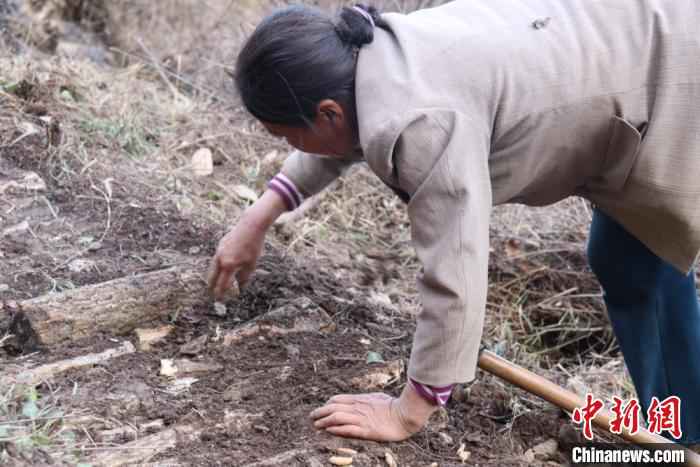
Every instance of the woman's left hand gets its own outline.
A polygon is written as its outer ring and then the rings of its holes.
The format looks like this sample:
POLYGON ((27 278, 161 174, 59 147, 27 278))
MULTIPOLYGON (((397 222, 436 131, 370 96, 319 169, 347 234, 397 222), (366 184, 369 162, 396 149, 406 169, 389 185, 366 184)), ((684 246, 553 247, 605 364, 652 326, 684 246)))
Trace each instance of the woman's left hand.
POLYGON ((411 385, 407 384, 401 396, 397 399, 382 393, 351 395, 338 395, 331 398, 326 405, 315 410, 311 414, 315 427, 321 429, 338 436, 376 441, 400 441, 409 438, 423 427, 437 407, 424 399, 415 392, 411 385))

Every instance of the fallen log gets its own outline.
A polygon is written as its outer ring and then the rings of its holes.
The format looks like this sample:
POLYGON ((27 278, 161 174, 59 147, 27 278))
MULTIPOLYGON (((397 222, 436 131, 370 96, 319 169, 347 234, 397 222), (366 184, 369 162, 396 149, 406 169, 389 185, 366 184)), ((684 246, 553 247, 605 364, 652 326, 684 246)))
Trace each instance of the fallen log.
POLYGON ((13 384, 20 384, 34 386, 45 380, 50 379, 56 375, 71 369, 89 366, 104 362, 113 358, 132 353, 136 351, 133 345, 128 341, 124 341, 121 346, 95 354, 90 354, 43 365, 33 368, 26 369, 21 367, 11 368, 3 374, 0 374, 0 387, 8 387, 13 384))
POLYGON ((119 446, 112 449, 105 449, 105 451, 93 456, 88 463, 92 465, 106 467, 114 467, 146 463, 155 456, 174 448, 179 444, 185 444, 197 440, 202 431, 190 425, 179 425, 119 446))
POLYGON ((42 346, 50 346, 104 332, 114 335, 125 335, 146 323, 163 317, 182 308, 204 304, 209 300, 206 290, 206 275, 208 260, 199 260, 192 263, 163 270, 131 276, 55 294, 50 294, 27 300, 2 304, 2 311, 10 317, 7 329, 0 329, 0 337, 5 332, 13 335, 12 344, 23 352, 35 351, 42 346))

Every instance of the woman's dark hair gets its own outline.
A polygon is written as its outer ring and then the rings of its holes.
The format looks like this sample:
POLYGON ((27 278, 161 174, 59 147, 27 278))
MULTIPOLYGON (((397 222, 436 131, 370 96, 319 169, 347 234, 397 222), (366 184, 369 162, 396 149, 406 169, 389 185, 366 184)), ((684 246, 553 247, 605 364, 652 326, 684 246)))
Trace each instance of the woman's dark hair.
POLYGON ((364 45, 372 42, 374 37, 373 24, 379 27, 386 27, 376 9, 362 5, 354 7, 344 7, 336 20, 313 7, 299 5, 288 7, 275 12, 262 21, 245 44, 237 59, 235 82, 246 109, 255 117, 264 122, 294 126, 310 125, 315 116, 318 103, 325 99, 337 100, 349 114, 352 122, 356 126, 355 102, 355 71, 357 51, 364 45), (371 15, 372 23, 364 14, 371 15))

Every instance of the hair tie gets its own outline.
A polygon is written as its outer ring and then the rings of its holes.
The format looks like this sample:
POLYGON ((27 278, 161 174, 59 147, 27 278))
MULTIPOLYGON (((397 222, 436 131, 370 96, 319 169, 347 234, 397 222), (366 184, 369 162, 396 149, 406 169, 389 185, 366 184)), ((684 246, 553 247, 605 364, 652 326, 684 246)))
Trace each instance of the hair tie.
POLYGON ((375 23, 370 13, 363 9, 358 6, 354 6, 351 8, 358 12, 369 22, 373 29, 375 27, 375 23))

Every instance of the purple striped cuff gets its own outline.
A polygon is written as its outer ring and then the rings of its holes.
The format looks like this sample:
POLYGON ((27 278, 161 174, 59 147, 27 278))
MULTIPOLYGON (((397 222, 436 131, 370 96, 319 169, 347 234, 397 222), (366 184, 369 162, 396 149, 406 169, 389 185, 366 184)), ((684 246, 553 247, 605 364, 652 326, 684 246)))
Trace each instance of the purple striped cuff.
POLYGON ((445 406, 450 398, 453 387, 453 385, 443 386, 445 387, 428 386, 413 380, 414 379, 409 379, 410 382, 421 397, 436 405, 443 407, 445 406))
POLYGON ((275 177, 272 178, 268 184, 268 187, 280 195, 283 199, 288 210, 292 211, 300 206, 304 199, 302 195, 291 180, 282 173, 278 173, 275 177))

